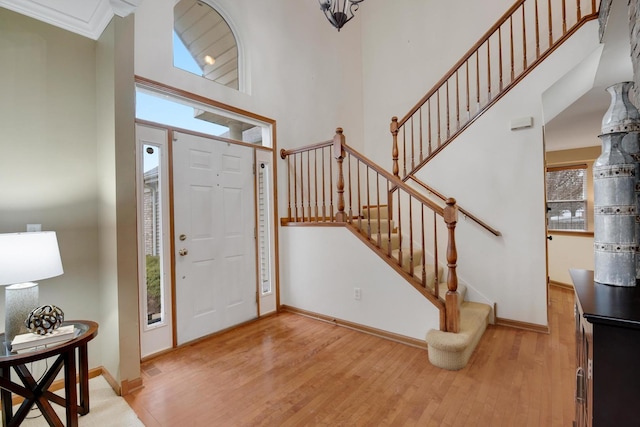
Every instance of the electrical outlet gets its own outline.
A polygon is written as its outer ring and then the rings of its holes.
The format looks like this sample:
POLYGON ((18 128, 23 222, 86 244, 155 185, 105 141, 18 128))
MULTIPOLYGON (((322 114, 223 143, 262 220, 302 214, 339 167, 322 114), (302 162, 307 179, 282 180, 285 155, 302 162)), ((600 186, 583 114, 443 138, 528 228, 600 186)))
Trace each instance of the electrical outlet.
POLYGON ((27 228, 26 226, 27 232, 40 232, 42 231, 42 227, 41 224, 27 224, 27 228))
POLYGON ((354 299, 357 300, 361 300, 361 288, 356 288, 358 287, 354 288, 354 299))

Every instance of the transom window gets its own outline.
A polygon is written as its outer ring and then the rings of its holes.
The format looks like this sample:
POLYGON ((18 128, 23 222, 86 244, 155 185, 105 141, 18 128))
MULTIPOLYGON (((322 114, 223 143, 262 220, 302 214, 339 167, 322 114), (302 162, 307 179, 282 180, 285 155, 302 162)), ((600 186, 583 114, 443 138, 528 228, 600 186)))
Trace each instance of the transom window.
POLYGON ((239 89, 238 50, 236 39, 229 25, 217 11, 203 1, 193 0, 180 0, 174 8, 174 33, 173 42, 174 66, 234 89, 239 89))
POLYGON ((548 229, 553 230, 572 230, 587 231, 587 165, 575 165, 575 166, 555 167, 547 168, 546 177, 547 209, 548 225, 548 229))

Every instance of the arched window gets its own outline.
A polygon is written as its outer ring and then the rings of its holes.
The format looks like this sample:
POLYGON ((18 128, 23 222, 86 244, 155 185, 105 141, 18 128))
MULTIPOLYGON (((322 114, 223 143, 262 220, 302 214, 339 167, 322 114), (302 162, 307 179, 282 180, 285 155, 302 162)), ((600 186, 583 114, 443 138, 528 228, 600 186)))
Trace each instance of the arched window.
POLYGON ((185 70, 234 89, 239 90, 238 47, 236 39, 229 25, 217 11, 203 1, 193 0, 179 0, 174 8, 174 27, 173 48, 174 66, 185 70))

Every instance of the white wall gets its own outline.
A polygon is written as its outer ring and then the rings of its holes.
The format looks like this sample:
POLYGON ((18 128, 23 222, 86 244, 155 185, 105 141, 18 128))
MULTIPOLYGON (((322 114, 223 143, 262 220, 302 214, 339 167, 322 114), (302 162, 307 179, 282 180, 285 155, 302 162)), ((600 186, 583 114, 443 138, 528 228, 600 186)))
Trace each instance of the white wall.
POLYGON ((342 227, 284 227, 281 231, 282 262, 281 273, 281 282, 296 285, 283 287, 281 298, 283 303, 294 307, 361 324, 424 341, 428 329, 439 329, 439 312, 429 301, 347 229, 342 227), (361 288, 361 300, 354 300, 354 287, 361 288))
POLYGON ((548 243, 549 269, 549 276, 551 281, 567 285, 573 285, 569 272, 570 269, 581 269, 594 270, 594 237, 591 235, 579 235, 575 236, 561 235, 550 233, 554 239, 548 243))
POLYGON ((230 0, 204 0, 215 6, 236 32, 247 68, 250 89, 248 93, 242 93, 173 67, 172 50, 173 10, 174 0, 144 1, 135 13, 136 37, 135 48, 136 52, 135 71, 137 75, 157 81, 276 120, 278 127, 278 148, 290 148, 331 139, 337 126, 342 126, 354 147, 362 146, 362 110, 360 20, 354 19, 339 33, 329 24, 317 5, 297 0, 244 1, 230 0))
MULTIPOLYGON (((40 302, 55 304, 62 308, 67 320, 84 319, 101 322, 98 286, 98 227, 96 120, 96 83, 95 42, 85 38, 0 8, 0 84, 3 92, 0 100, 0 233, 26 231, 26 223, 40 223, 43 229, 57 232, 64 272, 62 276, 40 281, 40 302)), ((99 332, 98 337, 89 344, 89 367, 100 366, 104 338, 99 332)), ((0 323, 4 321, 4 292, 0 291, 0 323)))

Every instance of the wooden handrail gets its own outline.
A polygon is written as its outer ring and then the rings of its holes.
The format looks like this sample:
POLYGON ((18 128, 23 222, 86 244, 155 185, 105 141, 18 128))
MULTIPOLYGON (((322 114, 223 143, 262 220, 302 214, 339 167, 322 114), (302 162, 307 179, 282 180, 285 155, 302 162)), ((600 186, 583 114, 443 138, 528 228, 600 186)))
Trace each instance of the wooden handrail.
POLYGON ((280 157, 283 159, 290 155, 315 150, 315 149, 327 147, 333 145, 333 139, 326 141, 308 145, 301 147, 289 150, 281 149, 280 152, 280 157))
MULTIPOLYGON (((458 205, 457 207, 459 212, 479 225, 484 228, 495 236, 502 236, 501 232, 493 228, 469 212, 458 205)), ((413 181, 419 185, 427 191, 435 196, 441 200, 446 202, 448 198, 443 195, 413 175, 409 175, 409 179, 413 181)))
POLYGON ((404 180, 427 163, 544 60, 584 24, 598 17, 595 1, 591 2, 590 14, 581 15, 585 11, 580 0, 570 3, 576 14, 568 14, 566 10, 569 5, 567 0, 552 4, 552 0, 544 3, 538 0, 517 0, 500 18, 424 96, 399 121, 397 117, 392 118, 390 130, 393 138, 392 157, 394 175, 400 176, 401 171, 404 180), (548 24, 549 45, 539 32, 548 24), (544 12, 545 6, 548 13, 548 22, 539 17, 544 12), (554 27, 558 32, 558 37, 554 33, 554 27))
POLYGON ((364 164, 381 175, 389 181, 394 184, 393 189, 401 189, 423 204, 427 206, 439 215, 444 216, 444 208, 440 206, 417 191, 395 176, 388 172, 365 156, 346 144, 344 144, 344 151, 352 155, 364 164))

